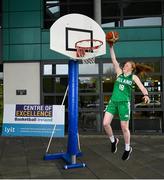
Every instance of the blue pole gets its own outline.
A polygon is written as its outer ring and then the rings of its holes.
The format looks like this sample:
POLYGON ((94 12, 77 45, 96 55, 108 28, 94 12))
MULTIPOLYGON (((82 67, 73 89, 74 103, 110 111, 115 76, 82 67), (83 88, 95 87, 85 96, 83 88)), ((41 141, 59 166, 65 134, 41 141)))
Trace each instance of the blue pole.
POLYGON ((78 61, 70 60, 69 63, 69 84, 68 101, 68 143, 67 150, 68 154, 73 155, 77 155, 79 151, 78 146, 78 61))
POLYGON ((87 166, 83 163, 76 163, 76 157, 81 156, 82 154, 79 149, 78 144, 78 73, 79 69, 78 65, 78 61, 70 60, 69 63, 69 80, 68 85, 69 83, 68 100, 68 137, 67 152, 65 153, 49 154, 45 155, 44 159, 47 160, 59 159, 61 158, 65 160, 68 164, 64 166, 64 169, 77 168, 81 168, 87 166))

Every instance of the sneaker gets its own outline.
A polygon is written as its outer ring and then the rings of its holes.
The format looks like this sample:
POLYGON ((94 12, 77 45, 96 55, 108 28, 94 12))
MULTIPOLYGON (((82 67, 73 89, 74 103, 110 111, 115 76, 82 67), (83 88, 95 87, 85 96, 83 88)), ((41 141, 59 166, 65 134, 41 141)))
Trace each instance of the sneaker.
POLYGON ((111 151, 112 153, 116 153, 117 151, 117 145, 119 141, 119 139, 117 138, 115 138, 115 142, 111 143, 111 151))
POLYGON ((127 151, 125 150, 122 156, 122 160, 128 160, 130 157, 130 155, 132 151, 132 147, 131 146, 129 151, 127 151))

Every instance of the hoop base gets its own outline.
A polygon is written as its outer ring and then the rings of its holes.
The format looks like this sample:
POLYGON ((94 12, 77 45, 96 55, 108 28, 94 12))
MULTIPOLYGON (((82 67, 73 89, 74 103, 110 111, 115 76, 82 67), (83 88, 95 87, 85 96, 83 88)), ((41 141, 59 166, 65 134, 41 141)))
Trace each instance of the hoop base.
MULTIPOLYGON (((65 169, 78 168, 82 168, 86 167, 86 164, 84 163, 76 163, 76 161, 75 162, 71 159, 71 155, 68 153, 58 153, 54 154, 45 154, 44 159, 45 160, 50 160, 63 159, 66 163, 63 168, 65 169)), ((76 160, 76 156, 77 157, 81 157, 83 155, 80 151, 75 157, 76 160)))

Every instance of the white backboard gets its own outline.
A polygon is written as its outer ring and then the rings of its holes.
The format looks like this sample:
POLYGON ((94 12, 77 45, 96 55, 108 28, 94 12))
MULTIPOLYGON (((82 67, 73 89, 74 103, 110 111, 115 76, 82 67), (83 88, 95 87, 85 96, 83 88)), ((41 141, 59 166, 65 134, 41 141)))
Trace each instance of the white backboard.
MULTIPOLYGON (((103 30, 99 24, 92 19, 84 15, 80 14, 70 14, 63 16, 60 18, 51 26, 50 31, 50 49, 65 55, 73 59, 81 59, 80 57, 76 57, 76 52, 75 43, 78 41, 86 39, 94 39, 101 40, 103 43, 99 50, 95 56, 98 56, 106 54, 106 41, 105 34, 103 30)), ((86 55, 87 57, 87 52, 86 55)))

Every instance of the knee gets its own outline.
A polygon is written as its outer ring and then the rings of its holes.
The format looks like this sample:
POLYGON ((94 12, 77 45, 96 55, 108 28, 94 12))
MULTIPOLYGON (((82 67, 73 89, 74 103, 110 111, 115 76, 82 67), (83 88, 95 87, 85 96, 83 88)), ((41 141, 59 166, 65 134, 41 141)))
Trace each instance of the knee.
POLYGON ((129 131, 129 127, 127 125, 123 124, 121 124, 121 128, 123 132, 124 133, 130 132, 129 131))
POLYGON ((105 113, 105 115, 103 121, 103 127, 106 128, 110 126, 113 116, 114 115, 108 114, 110 113, 105 113))
POLYGON ((103 121, 103 126, 105 129, 109 127, 110 127, 110 121, 107 121, 105 118, 103 121))
POLYGON ((103 121, 103 127, 105 128, 109 126, 109 123, 105 121, 103 121))

